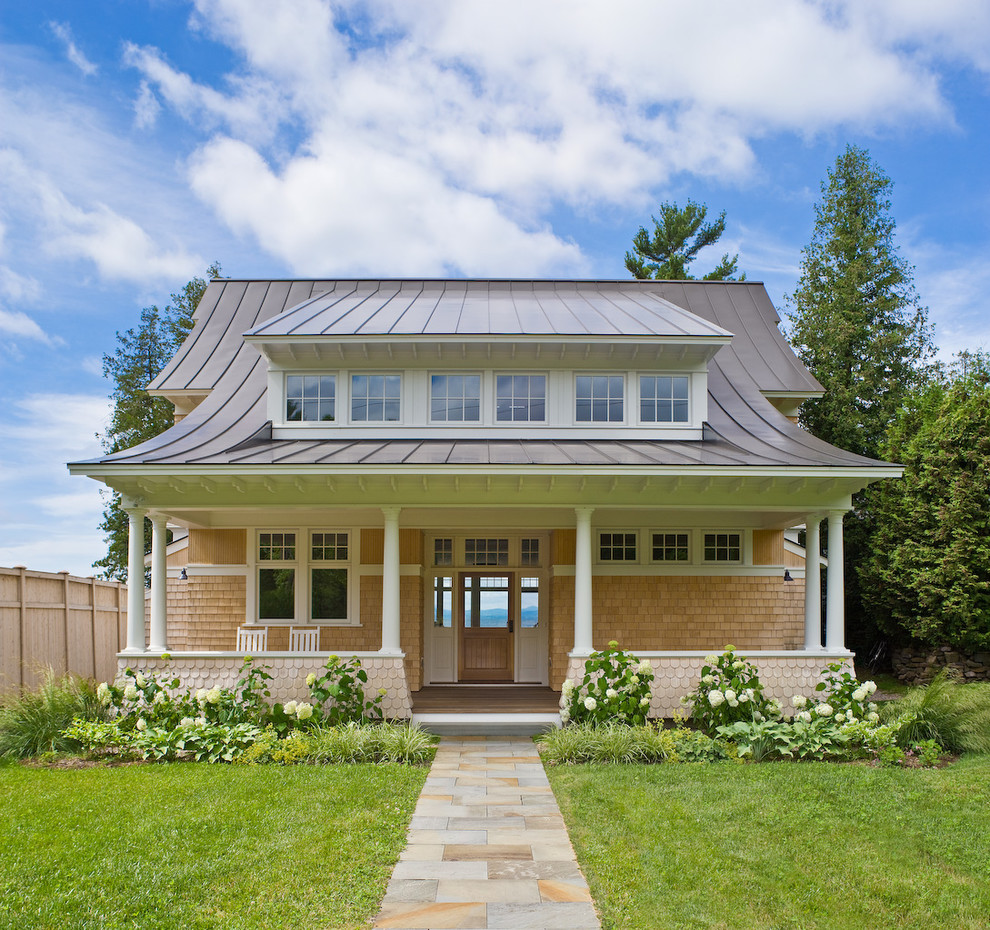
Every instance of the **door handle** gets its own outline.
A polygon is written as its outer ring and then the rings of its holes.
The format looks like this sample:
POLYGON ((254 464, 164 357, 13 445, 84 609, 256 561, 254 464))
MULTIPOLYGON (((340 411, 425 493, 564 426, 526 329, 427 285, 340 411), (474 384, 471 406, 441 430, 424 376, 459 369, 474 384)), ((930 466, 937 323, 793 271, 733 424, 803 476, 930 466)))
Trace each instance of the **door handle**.
POLYGON ((508 624, 508 632, 513 633, 514 631, 514 621, 511 619, 509 619, 508 624))

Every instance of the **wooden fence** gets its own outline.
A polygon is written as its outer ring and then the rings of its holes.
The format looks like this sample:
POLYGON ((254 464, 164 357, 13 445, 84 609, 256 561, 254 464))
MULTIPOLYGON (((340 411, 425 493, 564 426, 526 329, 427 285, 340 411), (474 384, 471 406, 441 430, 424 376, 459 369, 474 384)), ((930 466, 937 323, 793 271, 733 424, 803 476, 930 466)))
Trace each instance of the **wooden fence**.
POLYGON ((124 584, 62 573, 37 572, 20 567, 0 569, 0 692, 36 687, 49 667, 60 673, 68 672, 101 681, 114 679, 117 669, 116 654, 125 646, 127 589, 124 584))

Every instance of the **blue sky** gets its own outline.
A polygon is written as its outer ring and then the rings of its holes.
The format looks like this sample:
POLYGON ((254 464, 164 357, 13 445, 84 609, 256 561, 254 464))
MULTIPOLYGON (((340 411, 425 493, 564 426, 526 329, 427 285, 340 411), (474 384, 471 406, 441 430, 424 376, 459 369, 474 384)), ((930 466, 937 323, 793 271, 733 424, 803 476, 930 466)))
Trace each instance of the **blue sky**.
POLYGON ((96 483, 68 476, 63 463, 95 455, 108 408, 100 359, 149 303, 160 303, 217 259, 228 276, 626 276, 622 258, 632 236, 661 201, 695 199, 727 213, 727 231, 717 251, 737 252, 748 278, 764 281, 778 307, 794 286, 824 173, 848 142, 866 147, 894 182, 892 207, 901 252, 912 264, 943 355, 990 345, 990 174, 990 4, 977 0, 639 2, 412 0, 193 0, 0 0, 0 564, 85 574, 105 550, 97 528, 102 504, 96 483))

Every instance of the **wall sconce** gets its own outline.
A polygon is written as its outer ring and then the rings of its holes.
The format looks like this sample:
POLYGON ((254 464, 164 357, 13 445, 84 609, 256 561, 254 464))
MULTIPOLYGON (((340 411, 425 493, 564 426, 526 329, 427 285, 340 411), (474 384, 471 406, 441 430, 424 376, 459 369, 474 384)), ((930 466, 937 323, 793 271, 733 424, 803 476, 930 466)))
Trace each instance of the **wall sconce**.
POLYGON ((794 580, 790 573, 789 570, 785 569, 783 580, 786 582, 790 582, 794 580))
POLYGON ((179 580, 188 580, 187 572, 185 566, 180 569, 179 580))

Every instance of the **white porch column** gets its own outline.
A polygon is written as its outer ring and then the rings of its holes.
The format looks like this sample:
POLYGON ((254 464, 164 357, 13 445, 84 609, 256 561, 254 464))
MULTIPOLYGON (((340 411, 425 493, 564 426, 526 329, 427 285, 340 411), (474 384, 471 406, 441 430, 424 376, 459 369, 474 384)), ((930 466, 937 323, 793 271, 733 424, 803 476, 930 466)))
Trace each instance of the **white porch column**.
POLYGON ((149 646, 149 651, 156 652, 166 651, 167 645, 167 572, 166 563, 167 533, 166 520, 164 516, 156 514, 151 519, 153 531, 151 569, 151 608, 149 646))
POLYGON ((574 625, 574 643, 572 655, 589 656, 593 651, 592 576, 592 543, 591 520, 593 508, 587 507, 575 508, 576 525, 575 574, 574 625))
POLYGON ((399 507, 384 507, 382 511, 384 516, 382 635, 380 654, 402 656, 400 632, 400 592, 399 507))
POLYGON ((821 561, 820 538, 820 515, 808 515, 806 524, 805 563, 805 651, 818 651, 822 650, 821 621, 821 561))
POLYGON ((827 652, 845 652, 844 637, 844 584, 843 523, 844 511, 829 511, 828 516, 828 564, 826 594, 826 640, 825 647, 827 652))
POLYGON ((126 653, 143 653, 145 649, 145 576, 144 553, 144 523, 145 513, 143 509, 125 507, 129 522, 128 551, 128 604, 126 653))

